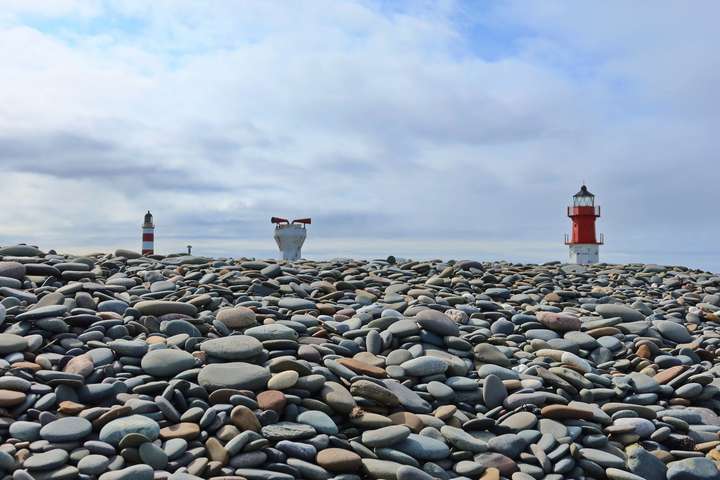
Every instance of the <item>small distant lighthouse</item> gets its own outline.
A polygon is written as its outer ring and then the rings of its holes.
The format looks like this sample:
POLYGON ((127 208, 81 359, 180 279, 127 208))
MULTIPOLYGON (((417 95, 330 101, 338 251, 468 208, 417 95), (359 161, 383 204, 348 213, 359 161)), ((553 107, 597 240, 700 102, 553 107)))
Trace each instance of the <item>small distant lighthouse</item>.
POLYGON ((145 215, 144 220, 142 227, 142 255, 154 255, 154 230, 155 228, 152 215, 149 210, 145 215))
POLYGON ((572 231, 571 238, 565 237, 565 244, 569 246, 569 262, 577 264, 593 264, 599 262, 599 245, 604 244, 604 238, 601 234, 599 240, 596 236, 595 224, 596 218, 600 217, 600 206, 596 207, 594 203, 594 195, 590 193, 585 185, 582 185, 580 191, 573 196, 573 205, 567 208, 567 215, 572 221, 572 231))
POLYGON ((282 254, 282 259, 287 260, 297 260, 301 258, 301 249, 306 237, 306 225, 311 224, 311 218, 296 219, 291 222, 284 218, 272 217, 270 222, 276 225, 274 233, 274 238, 282 254))

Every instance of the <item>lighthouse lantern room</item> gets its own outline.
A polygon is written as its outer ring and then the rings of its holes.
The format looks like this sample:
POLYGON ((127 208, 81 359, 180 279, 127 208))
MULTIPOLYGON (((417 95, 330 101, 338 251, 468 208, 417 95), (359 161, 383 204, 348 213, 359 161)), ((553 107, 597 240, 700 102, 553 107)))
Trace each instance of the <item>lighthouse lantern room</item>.
POLYGON ((595 205, 595 199, 593 194, 589 192, 586 186, 582 185, 580 191, 573 196, 573 205, 567 208, 567 215, 572 221, 572 232, 570 238, 566 235, 565 240, 565 244, 569 246, 569 262, 577 264, 593 264, 599 262, 599 246, 604 243, 603 235, 596 236, 595 224, 596 218, 600 217, 600 207, 595 205))

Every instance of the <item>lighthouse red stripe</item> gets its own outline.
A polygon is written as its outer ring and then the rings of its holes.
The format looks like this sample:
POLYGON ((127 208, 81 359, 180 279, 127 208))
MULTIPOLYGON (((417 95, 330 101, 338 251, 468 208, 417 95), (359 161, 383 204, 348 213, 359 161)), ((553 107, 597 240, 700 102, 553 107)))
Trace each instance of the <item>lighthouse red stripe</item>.
POLYGON ((153 241, 154 239, 154 234, 150 233, 146 233, 142 235, 142 240, 145 241, 153 241))

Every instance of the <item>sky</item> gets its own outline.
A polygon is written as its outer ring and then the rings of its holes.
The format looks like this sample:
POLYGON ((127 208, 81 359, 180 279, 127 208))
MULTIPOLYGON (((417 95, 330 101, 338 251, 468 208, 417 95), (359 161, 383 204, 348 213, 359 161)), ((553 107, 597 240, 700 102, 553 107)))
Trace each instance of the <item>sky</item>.
POLYGON ((584 181, 602 208, 597 231, 606 234, 600 260, 618 263, 640 262, 683 265, 720 272, 720 170, 719 31, 720 3, 672 1, 328 1, 44 0, 0 0, 0 244, 28 243, 73 254, 140 247, 140 224, 148 208, 155 216, 157 253, 179 252, 189 243, 198 255, 268 258, 277 255, 269 217, 313 217, 303 252, 308 259, 329 257, 507 260, 519 263, 568 259, 563 237, 571 228, 564 210, 584 181))

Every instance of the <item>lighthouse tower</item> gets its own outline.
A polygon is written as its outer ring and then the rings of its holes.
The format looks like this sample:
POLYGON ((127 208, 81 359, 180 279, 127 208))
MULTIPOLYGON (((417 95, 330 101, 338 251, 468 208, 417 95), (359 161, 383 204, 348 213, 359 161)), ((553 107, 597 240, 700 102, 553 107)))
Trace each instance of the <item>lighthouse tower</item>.
POLYGON ((142 255, 154 255, 154 230, 155 228, 152 215, 149 210, 145 215, 144 220, 142 227, 142 255))
POLYGON ((573 205, 567 208, 567 215, 572 221, 572 232, 571 237, 565 236, 565 244, 569 246, 569 262, 577 264, 593 264, 599 262, 599 245, 604 244, 604 239, 601 234, 598 240, 596 236, 595 224, 596 218, 600 217, 600 207, 596 207, 594 201, 594 195, 590 193, 585 185, 582 185, 580 191, 573 196, 573 205))
POLYGON ((274 233, 274 238, 282 254, 282 259, 287 260, 297 260, 301 258, 301 249, 306 237, 306 225, 311 224, 311 218, 296 219, 291 222, 286 219, 277 217, 272 217, 270 222, 276 225, 274 233))

